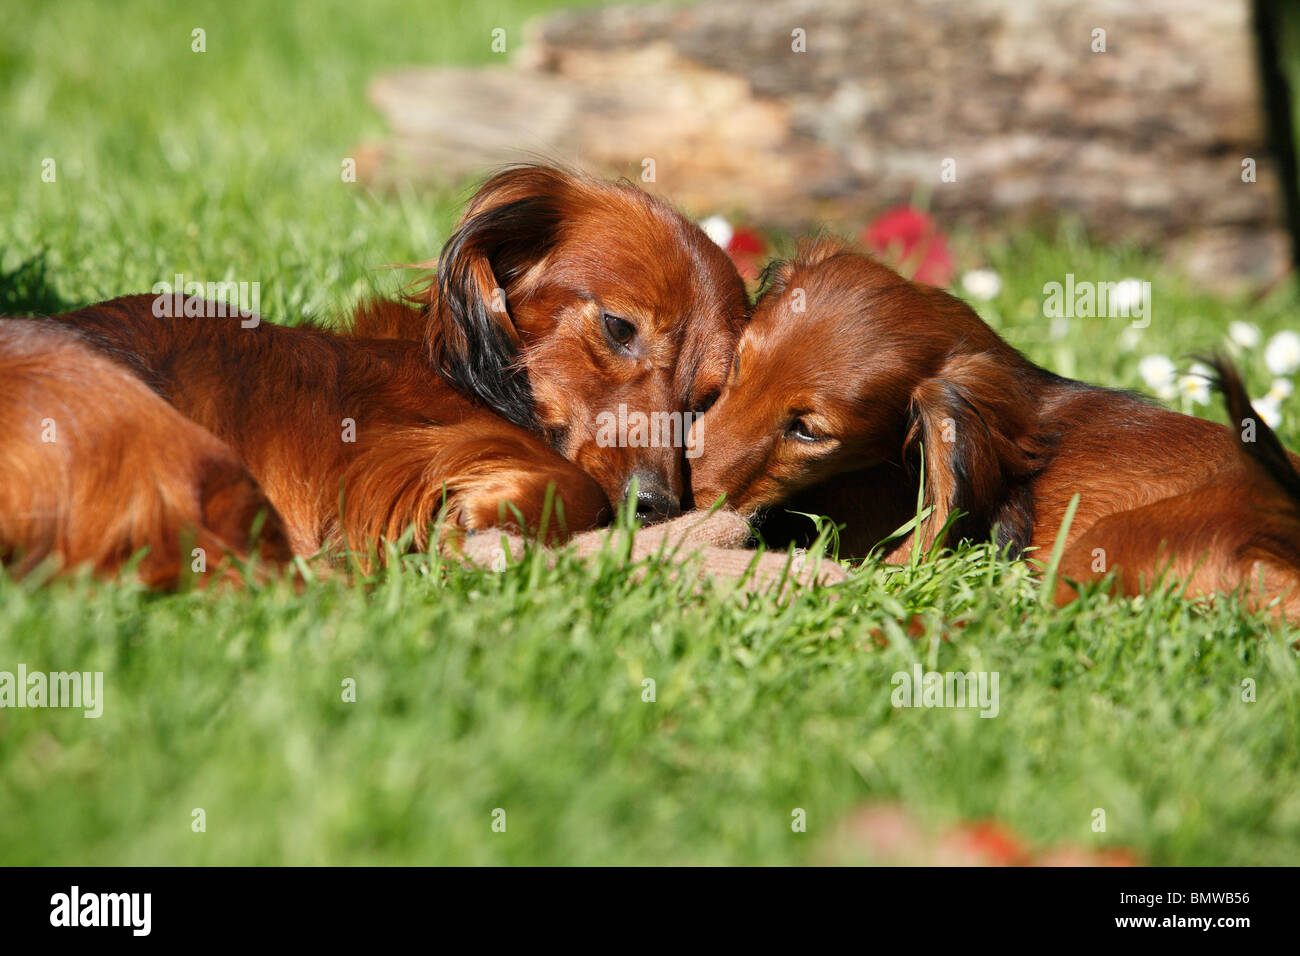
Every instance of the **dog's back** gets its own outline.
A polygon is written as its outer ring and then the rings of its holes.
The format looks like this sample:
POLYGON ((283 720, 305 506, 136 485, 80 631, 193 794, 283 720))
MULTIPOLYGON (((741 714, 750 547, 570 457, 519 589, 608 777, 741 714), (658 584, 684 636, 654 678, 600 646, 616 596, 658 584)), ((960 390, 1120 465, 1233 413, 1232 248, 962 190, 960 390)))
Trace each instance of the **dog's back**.
POLYGON ((138 567, 141 579, 154 586, 174 586, 198 557, 190 551, 202 548, 202 565, 212 571, 226 551, 247 556, 252 544, 269 560, 286 560, 291 556, 280 518, 235 453, 210 433, 185 418, 132 373, 67 330, 43 322, 13 319, 0 322, 0 452, 0 559, 21 575, 51 556, 68 568, 87 563, 96 573, 113 574, 140 548, 149 548, 138 567), (249 539, 260 519, 260 534, 256 544, 249 539), (187 537, 191 550, 182 552, 182 537, 187 537))

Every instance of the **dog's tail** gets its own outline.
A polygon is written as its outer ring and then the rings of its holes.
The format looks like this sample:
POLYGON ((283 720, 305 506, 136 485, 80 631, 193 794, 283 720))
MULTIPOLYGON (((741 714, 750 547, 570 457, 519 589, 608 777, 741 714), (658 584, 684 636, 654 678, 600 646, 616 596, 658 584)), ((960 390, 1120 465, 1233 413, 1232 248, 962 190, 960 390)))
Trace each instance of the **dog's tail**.
POLYGON ((1216 355, 1206 360, 1216 373, 1212 383, 1224 398, 1230 418, 1230 426, 1237 438, 1238 447, 1244 457, 1267 475, 1296 505, 1300 508, 1300 477, 1280 440, 1252 405, 1239 373, 1233 363, 1222 355, 1216 355))

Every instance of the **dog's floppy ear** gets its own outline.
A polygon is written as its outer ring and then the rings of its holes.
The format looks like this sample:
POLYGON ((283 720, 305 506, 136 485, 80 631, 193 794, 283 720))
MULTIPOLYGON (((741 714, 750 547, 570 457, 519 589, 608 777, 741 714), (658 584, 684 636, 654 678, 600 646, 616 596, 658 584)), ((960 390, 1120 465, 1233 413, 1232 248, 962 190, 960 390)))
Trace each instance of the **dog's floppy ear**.
POLYGON ((1015 556, 1031 543, 1033 531, 1033 504, 1028 480, 1043 467, 1050 440, 1035 430, 1036 409, 1032 392, 1006 359, 986 352, 950 356, 935 375, 922 381, 912 393, 906 442, 908 457, 914 456, 918 443, 923 449, 925 504, 934 510, 916 539, 927 552, 955 510, 966 514, 955 523, 948 541, 986 539, 995 523, 999 527, 998 546, 1010 545, 1015 556))
POLYGON ((537 427, 527 371, 519 365, 520 335, 511 313, 511 296, 524 276, 554 248, 565 218, 565 203, 574 181, 568 174, 548 166, 511 167, 491 177, 476 194, 439 257, 434 298, 431 304, 430 344, 433 362, 448 380, 514 424, 530 429, 537 427))

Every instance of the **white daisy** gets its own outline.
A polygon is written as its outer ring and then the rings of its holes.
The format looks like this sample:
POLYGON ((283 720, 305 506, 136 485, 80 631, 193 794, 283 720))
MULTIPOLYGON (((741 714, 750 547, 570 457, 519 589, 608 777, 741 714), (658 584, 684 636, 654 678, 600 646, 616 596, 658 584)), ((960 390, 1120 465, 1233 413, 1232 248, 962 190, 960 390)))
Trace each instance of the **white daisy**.
POLYGON ((1111 302, 1120 315, 1133 315, 1143 304, 1145 284, 1142 280, 1132 277, 1121 280, 1115 287, 1111 302))
POLYGON ((1252 349, 1258 346, 1262 337, 1260 329, 1255 324, 1244 321, 1232 321, 1228 327, 1228 337, 1234 343, 1244 349, 1252 349))
POLYGON ((1000 276, 992 269, 985 268, 968 271, 963 275, 961 280, 963 289, 968 296, 977 301, 989 301, 996 297, 1001 291, 1002 283, 1000 276))
POLYGON ((1130 352, 1137 348, 1140 343, 1144 329, 1139 328, 1135 328, 1130 325, 1121 332, 1118 338, 1118 342, 1120 347, 1123 351, 1130 352))
POLYGON ((1268 425, 1275 428, 1280 424, 1282 417, 1279 401, 1267 395, 1265 397, 1251 403, 1259 416, 1268 425))
POLYGON ((702 230, 718 245, 725 250, 728 246, 734 234, 733 226, 721 215, 715 215, 702 220, 699 224, 702 230))
POLYGON ((1179 377, 1177 385, 1178 393, 1191 402, 1202 405, 1208 404, 1210 397, 1210 388, 1208 380, 1200 374, 1189 374, 1179 377))
POLYGON ((1152 354, 1141 359, 1138 366, 1139 373, 1148 388, 1164 397, 1168 397, 1174 383, 1176 369, 1174 364, 1166 355, 1152 354))
POLYGON ((1294 391, 1294 386, 1290 379, 1283 378, 1276 378, 1273 382, 1265 398, 1272 400, 1280 404, 1284 400, 1292 395, 1294 391))
POLYGON ((1274 335, 1267 345, 1265 352, 1265 361, 1270 372, 1277 376, 1291 375, 1300 368, 1300 334, 1290 330, 1284 330, 1274 335))

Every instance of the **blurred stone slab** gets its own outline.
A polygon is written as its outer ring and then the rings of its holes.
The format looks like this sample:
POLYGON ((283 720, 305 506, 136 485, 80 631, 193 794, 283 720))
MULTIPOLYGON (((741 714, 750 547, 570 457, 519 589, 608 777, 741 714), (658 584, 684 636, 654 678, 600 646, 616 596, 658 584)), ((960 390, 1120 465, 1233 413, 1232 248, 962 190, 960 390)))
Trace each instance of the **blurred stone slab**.
POLYGON ((908 3, 865 3, 860 0, 708 0, 695 6, 633 6, 558 12, 534 22, 520 55, 496 68, 407 70, 375 79, 369 94, 392 128, 390 140, 362 152, 362 175, 376 185, 412 178, 462 181, 502 163, 541 156, 640 181, 646 159, 654 161, 655 188, 695 214, 724 213, 758 224, 799 231, 823 223, 854 230, 887 206, 921 198, 943 223, 998 231, 1069 215, 1098 238, 1161 245, 1202 279, 1267 283, 1286 270, 1281 193, 1265 142, 1247 0, 914 0, 908 3), (1242 182, 1242 161, 1256 160, 1256 183, 1242 182), (1092 51, 1097 28, 1105 30, 1106 53, 1092 51), (941 181, 942 163, 954 162, 956 182, 941 181), (806 53, 792 50, 797 29, 806 37, 806 53))

